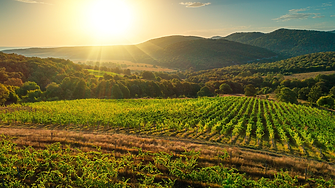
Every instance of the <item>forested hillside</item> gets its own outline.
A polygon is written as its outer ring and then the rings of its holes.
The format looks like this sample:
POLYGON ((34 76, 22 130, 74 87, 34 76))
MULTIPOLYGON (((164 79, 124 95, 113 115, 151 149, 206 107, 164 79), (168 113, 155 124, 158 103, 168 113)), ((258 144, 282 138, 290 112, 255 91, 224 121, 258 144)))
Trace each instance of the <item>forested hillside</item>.
POLYGON ((260 48, 255 47, 248 45, 244 45, 240 43, 223 40, 200 39, 200 40, 185 41, 173 44, 168 46, 157 56, 160 60, 160 63, 165 66, 183 69, 188 69, 193 67, 194 69, 199 70, 224 67, 227 66, 244 64, 251 60, 255 60, 261 58, 267 58, 274 57, 277 55, 270 51, 260 48))
MULTIPOLYGON (((0 53, 0 64, 3 66, 0 70, 0 104, 6 102, 35 102, 44 100, 63 100, 89 98, 111 98, 115 99, 128 98, 151 97, 172 97, 185 96, 196 97, 200 88, 200 84, 191 83, 184 81, 176 74, 168 74, 160 72, 154 73, 145 71, 140 74, 132 74, 131 76, 129 71, 125 71, 123 75, 114 75, 105 73, 102 77, 97 77, 82 68, 83 66, 75 64, 69 60, 50 58, 25 57, 20 55, 0 53)), ((103 71, 108 68, 102 67, 103 71)))
MULTIPOLYGON (((307 100, 313 103, 317 102, 319 98, 328 95, 335 96, 335 74, 325 75, 319 75, 315 77, 302 80, 294 79, 285 79, 283 75, 285 74, 320 71, 335 70, 335 52, 320 52, 322 53, 317 53, 300 56, 292 58, 271 63, 255 63, 238 66, 231 66, 218 69, 206 70, 195 72, 191 72, 186 75, 188 82, 201 83, 208 87, 211 92, 222 93, 246 93, 246 88, 249 88, 253 91, 248 93, 252 95, 261 94, 266 94, 275 91, 278 93, 285 87, 291 90, 287 96, 288 98, 290 96, 297 99, 307 100)), ((330 108, 334 108, 334 105, 330 104, 330 108)), ((297 103, 296 99, 291 101, 292 102, 297 103)))
POLYGON ((289 75, 293 73, 315 72, 320 71, 326 71, 335 70, 335 52, 321 52, 319 53, 314 53, 295 57, 283 60, 270 63, 248 63, 250 64, 232 66, 216 69, 197 71, 199 72, 193 72, 187 75, 188 79, 194 82, 202 82, 212 80, 221 80, 227 78, 231 78, 237 76, 243 77, 244 76, 250 76, 254 74, 258 74, 261 76, 265 76, 269 74, 278 74, 289 75))
POLYGON ((179 69, 187 69, 191 68, 197 70, 216 68, 238 64, 243 64, 258 59, 275 57, 277 54, 268 50, 261 48, 225 40, 213 40, 190 36, 169 36, 151 40, 137 45, 83 47, 40 48, 36 48, 12 50, 5 50, 6 53, 16 53, 27 56, 50 57, 55 57, 76 60, 125 60, 134 62, 165 66, 170 68, 179 69))
MULTIPOLYGON (((288 88, 294 92, 293 97, 309 101, 315 103, 321 97, 329 95, 335 95, 335 90, 334 86, 335 74, 325 75, 321 75, 303 80, 291 79, 285 79, 283 75, 288 75, 294 73, 335 70, 335 52, 321 52, 288 59, 271 63, 254 63, 243 65, 238 65, 215 69, 194 72, 194 71, 181 72, 170 74, 159 72, 153 72, 145 71, 131 74, 130 70, 118 70, 122 74, 109 73, 109 69, 105 67, 98 68, 94 73, 100 73, 99 70, 103 70, 102 75, 96 76, 90 71, 83 69, 83 66, 75 64, 68 60, 52 58, 43 59, 34 57, 25 57, 20 55, 0 53, 0 62, 3 66, 0 71, 0 83, 1 99, 0 103, 32 102, 52 100, 63 100, 89 98, 111 99, 138 98, 148 97, 155 98, 195 97, 200 96, 213 96, 217 94, 243 94, 254 96, 257 94, 266 94, 274 91, 278 91, 284 87, 288 88)), ((290 102, 297 103, 296 99, 290 102)))
POLYGON ((328 32, 317 31, 301 30, 279 29, 268 34, 258 33, 235 33, 225 37, 225 39, 255 46, 262 47, 288 57, 292 57, 311 53, 320 52, 335 51, 335 34, 328 32))

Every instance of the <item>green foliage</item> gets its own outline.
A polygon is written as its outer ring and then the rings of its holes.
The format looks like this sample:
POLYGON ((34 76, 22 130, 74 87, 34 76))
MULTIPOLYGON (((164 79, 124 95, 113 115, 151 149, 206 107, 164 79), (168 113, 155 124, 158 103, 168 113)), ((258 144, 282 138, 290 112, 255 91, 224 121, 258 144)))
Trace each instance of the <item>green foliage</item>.
POLYGON ((227 83, 222 83, 224 84, 221 84, 219 88, 219 92, 225 94, 229 94, 233 92, 233 90, 231 88, 227 83))
POLYGON ((40 90, 39 84, 38 86, 37 83, 28 81, 29 82, 25 82, 20 88, 16 90, 16 93, 21 97, 26 96, 28 93, 28 91, 36 90, 40 90))
POLYGON ((310 88, 308 87, 305 87, 301 88, 298 92, 298 98, 304 100, 308 100, 308 95, 310 91, 310 88))
POLYGON ((62 90, 62 89, 59 84, 58 84, 54 82, 53 82, 48 85, 47 84, 46 91, 44 94, 48 101, 49 100, 56 98, 61 97, 63 91, 62 90))
POLYGON ((313 86, 310 91, 308 95, 308 101, 311 102, 315 103, 322 95, 322 90, 321 86, 313 86))
POLYGON ((274 90, 272 88, 268 87, 265 87, 261 88, 261 90, 257 93, 262 94, 268 94, 272 92, 274 90))
MULTIPOLYGON (((268 83, 263 83, 269 79, 274 79, 273 75, 282 74, 289 74, 310 72, 323 71, 328 71, 335 70, 335 52, 323 52, 317 53, 303 55, 279 61, 268 63, 247 63, 249 64, 231 66, 215 69, 203 71, 194 72, 190 72, 186 75, 188 80, 196 83, 221 80, 227 82, 237 82, 245 84, 249 83, 253 84, 258 87, 268 83), (243 78, 237 77, 241 72, 246 72, 249 71, 254 75, 243 78), (252 81, 258 77, 255 75, 260 75, 265 76, 270 75, 266 78, 257 78, 261 80, 256 81, 252 81)), ((307 87, 305 86, 293 85, 292 87, 307 87)), ((274 88, 278 86, 272 87, 272 84, 266 86, 274 88)), ((282 81, 281 77, 276 76, 281 79, 278 81, 282 81)), ((311 87, 310 84, 306 86, 311 87)), ((315 84, 309 83, 313 85, 315 84)))
POLYGON ((37 90, 28 90, 27 95, 26 95, 22 97, 22 102, 40 102, 41 100, 42 95, 42 91, 39 89, 35 89, 37 90))
POLYGON ((86 92, 87 88, 86 83, 83 79, 80 79, 78 83, 77 83, 72 95, 73 99, 84 99, 86 96, 86 92))
POLYGON ((123 94, 118 84, 114 84, 112 87, 112 99, 121 99, 123 98, 123 94))
POLYGON ((0 83, 3 83, 8 80, 8 75, 6 71, 6 68, 5 67, 1 67, 0 70, 0 83))
POLYGON ((330 89, 329 94, 329 95, 334 96, 335 96, 335 86, 334 86, 330 89))
POLYGON ((186 151, 180 155, 176 155, 163 152, 158 153, 144 152, 139 148, 139 155, 134 155, 129 153, 116 156, 114 153, 108 154, 97 151, 84 152, 79 150, 75 150, 69 146, 63 147, 60 143, 56 143, 49 145, 44 149, 35 149, 31 147, 19 148, 8 138, 3 137, 0 142, 0 152, 1 160, 0 164, 1 174, 1 183, 3 187, 13 188, 20 187, 98 187, 96 188, 111 187, 117 188, 126 187, 173 187, 177 186, 176 181, 182 181, 190 187, 201 185, 205 187, 213 186, 218 187, 294 187, 311 185, 317 187, 333 187, 335 182, 321 178, 308 179, 303 183, 298 181, 297 177, 292 177, 286 172, 282 172, 274 174, 274 178, 270 179, 264 177, 258 180, 251 180, 245 175, 240 173, 235 169, 228 169, 222 164, 204 167, 200 167, 198 160, 200 152, 186 151), (148 161, 140 163, 138 159, 147 159, 148 161), (161 171, 162 168, 167 170, 161 171))
POLYGON ((330 96, 323 96, 319 98, 316 103, 317 103, 318 106, 326 107, 327 108, 334 109, 334 98, 333 98, 330 96))
POLYGON ((276 93, 276 97, 279 101, 284 102, 293 103, 297 104, 298 103, 297 98, 297 97, 296 93, 291 90, 290 88, 286 87, 281 87, 277 94, 276 93))
MULTIPOLYGON (((259 139, 263 139, 265 133, 268 133, 271 141, 271 138, 275 139, 274 135, 278 133, 280 137, 279 142, 285 143, 289 137, 300 147, 304 143, 311 145, 315 142, 323 149, 324 153, 328 158, 334 158, 326 153, 335 151, 333 146, 335 143, 335 133, 332 131, 335 126, 335 116, 329 112, 309 107, 288 103, 263 100, 252 97, 231 97, 219 97, 211 98, 207 97, 192 99, 155 99, 147 100, 143 99, 105 100, 93 99, 66 101, 60 101, 33 103, 24 104, 24 108, 16 106, 9 106, 10 109, 18 109, 10 112, 0 108, 0 118, 3 124, 12 124, 13 122, 24 125, 30 125, 33 123, 40 123, 46 125, 65 125, 69 128, 77 129, 85 125, 88 129, 98 126, 104 127, 108 126, 110 130, 121 129, 127 132, 138 132, 146 134, 159 133, 169 135, 176 131, 189 134, 194 134, 210 132, 230 137, 230 132, 235 136, 242 136, 239 134, 245 134, 247 140, 252 137, 259 139)), ((259 144, 256 139, 255 146, 259 144)))
POLYGON ((131 98, 130 97, 130 91, 127 86, 126 86, 121 83, 119 83, 120 90, 122 91, 123 97, 125 99, 131 98))
POLYGON ((207 86, 205 86, 201 88, 200 91, 197 92, 197 95, 201 97, 206 96, 210 97, 214 96, 214 95, 207 86))
POLYGON ((9 91, 4 85, 0 83, 0 105, 3 105, 9 97, 10 92, 9 91))
POLYGON ((245 90, 245 95, 248 96, 256 96, 257 92, 256 88, 251 84, 249 84, 245 87, 244 92, 245 90))
POLYGON ((152 72, 148 71, 143 71, 142 74, 141 73, 143 79, 151 80, 155 80, 155 76, 152 72))

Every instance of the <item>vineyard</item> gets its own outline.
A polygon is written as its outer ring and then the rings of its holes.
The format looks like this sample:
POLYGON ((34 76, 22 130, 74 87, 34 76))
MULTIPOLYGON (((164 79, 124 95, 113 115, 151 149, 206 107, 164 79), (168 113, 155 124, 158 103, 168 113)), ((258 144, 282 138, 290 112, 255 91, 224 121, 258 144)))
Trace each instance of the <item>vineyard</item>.
POLYGON ((101 152, 101 148, 97 147, 95 151, 85 152, 78 149, 73 149, 68 146, 64 147, 58 142, 48 146, 44 149, 35 149, 31 147, 18 148, 9 138, 2 137, 0 143, 0 169, 1 187, 21 188, 26 187, 94 187, 98 188, 111 187, 278 187, 296 187, 300 186, 327 187, 333 187, 335 182, 332 180, 309 178, 304 180, 304 182, 299 182, 296 176, 293 178, 285 172, 276 173, 272 179, 267 178, 263 178, 256 180, 252 180, 248 178, 243 174, 238 173, 236 169, 228 169, 222 164, 230 158, 229 154, 224 150, 216 157, 219 164, 217 165, 204 166, 198 163, 200 153, 193 150, 185 151, 180 154, 176 154, 164 152, 146 152, 139 148, 134 148, 133 151, 123 155, 116 155, 114 151, 107 153, 101 152))
POLYGON ((335 116, 324 110, 292 104, 245 97, 232 97, 226 97, 187 99, 163 99, 143 100, 139 99, 123 100, 101 100, 95 99, 31 103, 0 108, 0 118, 2 126, 10 126, 14 125, 25 127, 51 129, 61 129, 81 131, 87 131, 106 134, 115 132, 120 133, 163 136, 202 140, 218 143, 231 144, 246 147, 296 155, 332 162, 335 160, 335 116))
POLYGON ((0 131, 10 137, 2 136, 0 144, 0 186, 5 187, 171 187, 294 187, 301 186, 324 187, 333 187, 334 170, 332 166, 315 161, 306 161, 312 159, 327 162, 334 162, 335 116, 329 112, 309 107, 247 97, 225 97, 189 99, 162 99, 144 100, 140 99, 122 100, 101 100, 95 99, 31 103, 20 105, 14 105, 0 108, 0 131), (176 138, 222 145, 214 146, 187 144, 182 147, 186 149, 182 151, 174 145, 167 138, 176 138), (238 151, 234 149, 224 150, 224 145, 273 152, 272 156, 255 154, 245 151, 238 151), (161 138, 160 149, 156 149, 158 140, 152 140, 126 137, 126 135, 140 135, 161 138), (34 132, 30 140, 22 133, 30 130, 45 130, 49 133, 34 132), (88 145, 87 140, 98 139, 102 135, 109 136, 102 141, 88 145), (70 138, 67 132, 64 139, 60 131, 68 131, 79 134, 70 138), (293 159, 279 155, 276 158, 275 153, 301 157, 293 159), (82 133, 98 135, 85 137, 82 133), (289 172, 281 172, 282 168, 291 170, 289 172), (248 175, 240 174, 240 170, 248 175), (203 156, 202 151, 208 153, 203 156))

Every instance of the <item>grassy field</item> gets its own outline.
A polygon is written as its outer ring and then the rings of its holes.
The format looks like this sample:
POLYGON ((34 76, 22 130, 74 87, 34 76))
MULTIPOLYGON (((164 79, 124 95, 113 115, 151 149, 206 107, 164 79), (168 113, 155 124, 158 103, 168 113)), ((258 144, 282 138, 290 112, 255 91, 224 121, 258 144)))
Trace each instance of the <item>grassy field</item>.
MULTIPOLYGON (((130 61, 116 60, 102 60, 99 62, 109 62, 117 64, 126 66, 127 67, 122 67, 122 69, 129 69, 132 71, 145 71, 162 72, 176 72, 176 70, 163 67, 159 66, 155 66, 150 64, 140 63, 134 63, 130 61)), ((92 61, 96 62, 96 60, 73 60, 74 63, 82 62, 84 65, 86 61, 92 61)))
POLYGON ((328 75, 330 74, 334 74, 335 72, 335 71, 322 71, 318 72, 311 72, 305 73, 293 74, 288 76, 284 76, 285 79, 291 79, 295 78, 301 80, 309 78, 313 78, 320 74, 328 75))
POLYGON ((86 70, 90 73, 96 76, 97 77, 103 77, 104 74, 113 75, 123 76, 121 75, 116 73, 104 71, 97 70, 91 69, 84 69, 86 70))
MULTIPOLYGON (((172 153, 178 157, 185 151, 200 152, 197 159, 197 167, 205 168, 223 165, 226 168, 235 168, 241 173, 246 173, 246 178, 258 182, 261 177, 270 177, 271 181, 283 170, 291 177, 297 177, 298 184, 316 185, 312 182, 305 181, 309 178, 318 178, 322 176, 326 179, 335 179, 335 170, 332 164, 335 160, 334 153, 334 115, 326 111, 308 107, 277 102, 254 98, 228 96, 224 97, 191 99, 117 100, 99 100, 95 99, 66 101, 45 102, 11 106, 0 108, 0 132, 13 138, 18 147, 31 146, 37 149, 46 148, 48 144, 58 142, 63 146, 69 145, 73 150, 79 149, 85 152, 96 151, 97 146, 102 153, 109 153, 121 157, 128 153, 139 154, 136 148, 140 148, 144 151, 155 153, 163 152, 172 153), (226 154, 230 157, 222 160, 217 156, 222 156, 226 154)), ((174 179, 182 185, 189 185, 193 187, 216 187, 224 184, 207 182, 201 186, 201 182, 192 182, 173 175, 174 179)), ((149 156, 147 162, 154 164, 154 159, 149 156)), ((131 179, 136 186, 142 181, 131 179)), ((171 173, 165 174, 165 170, 160 169, 165 176, 171 177, 171 173)), ((162 182, 162 179, 158 178, 157 182, 162 182)))

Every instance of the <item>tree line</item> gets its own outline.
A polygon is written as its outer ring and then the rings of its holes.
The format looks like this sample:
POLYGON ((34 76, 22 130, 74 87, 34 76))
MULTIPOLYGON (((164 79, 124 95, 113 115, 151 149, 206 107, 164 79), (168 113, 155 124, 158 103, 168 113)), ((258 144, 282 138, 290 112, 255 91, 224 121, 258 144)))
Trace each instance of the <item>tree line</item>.
MULTIPOLYGON (((7 103, 30 102, 53 100, 66 100, 88 98, 115 99, 130 98, 139 98, 148 97, 153 98, 213 96, 219 94, 238 94, 243 93, 249 96, 254 96, 258 94, 266 94, 275 92, 279 100, 296 103, 298 99, 307 100, 314 104, 322 97, 333 96, 331 92, 334 85, 335 75, 320 75, 316 77, 303 80, 291 79, 285 79, 283 73, 295 73, 308 71, 331 70, 335 70, 335 52, 327 52, 325 53, 318 53, 301 56, 271 63, 256 63, 238 66, 234 66, 197 72, 192 71, 172 73, 156 72, 144 71, 140 73, 131 73, 125 70, 119 72, 123 74, 111 75, 106 73, 101 77, 97 77, 89 73, 84 66, 76 64, 68 60, 53 58, 47 58, 43 59, 35 57, 26 57, 14 54, 10 54, 0 53, 0 59, 2 66, 0 69, 0 82, 1 104, 7 103)), ((113 71, 109 68, 95 66, 94 69, 109 71, 113 71)))

